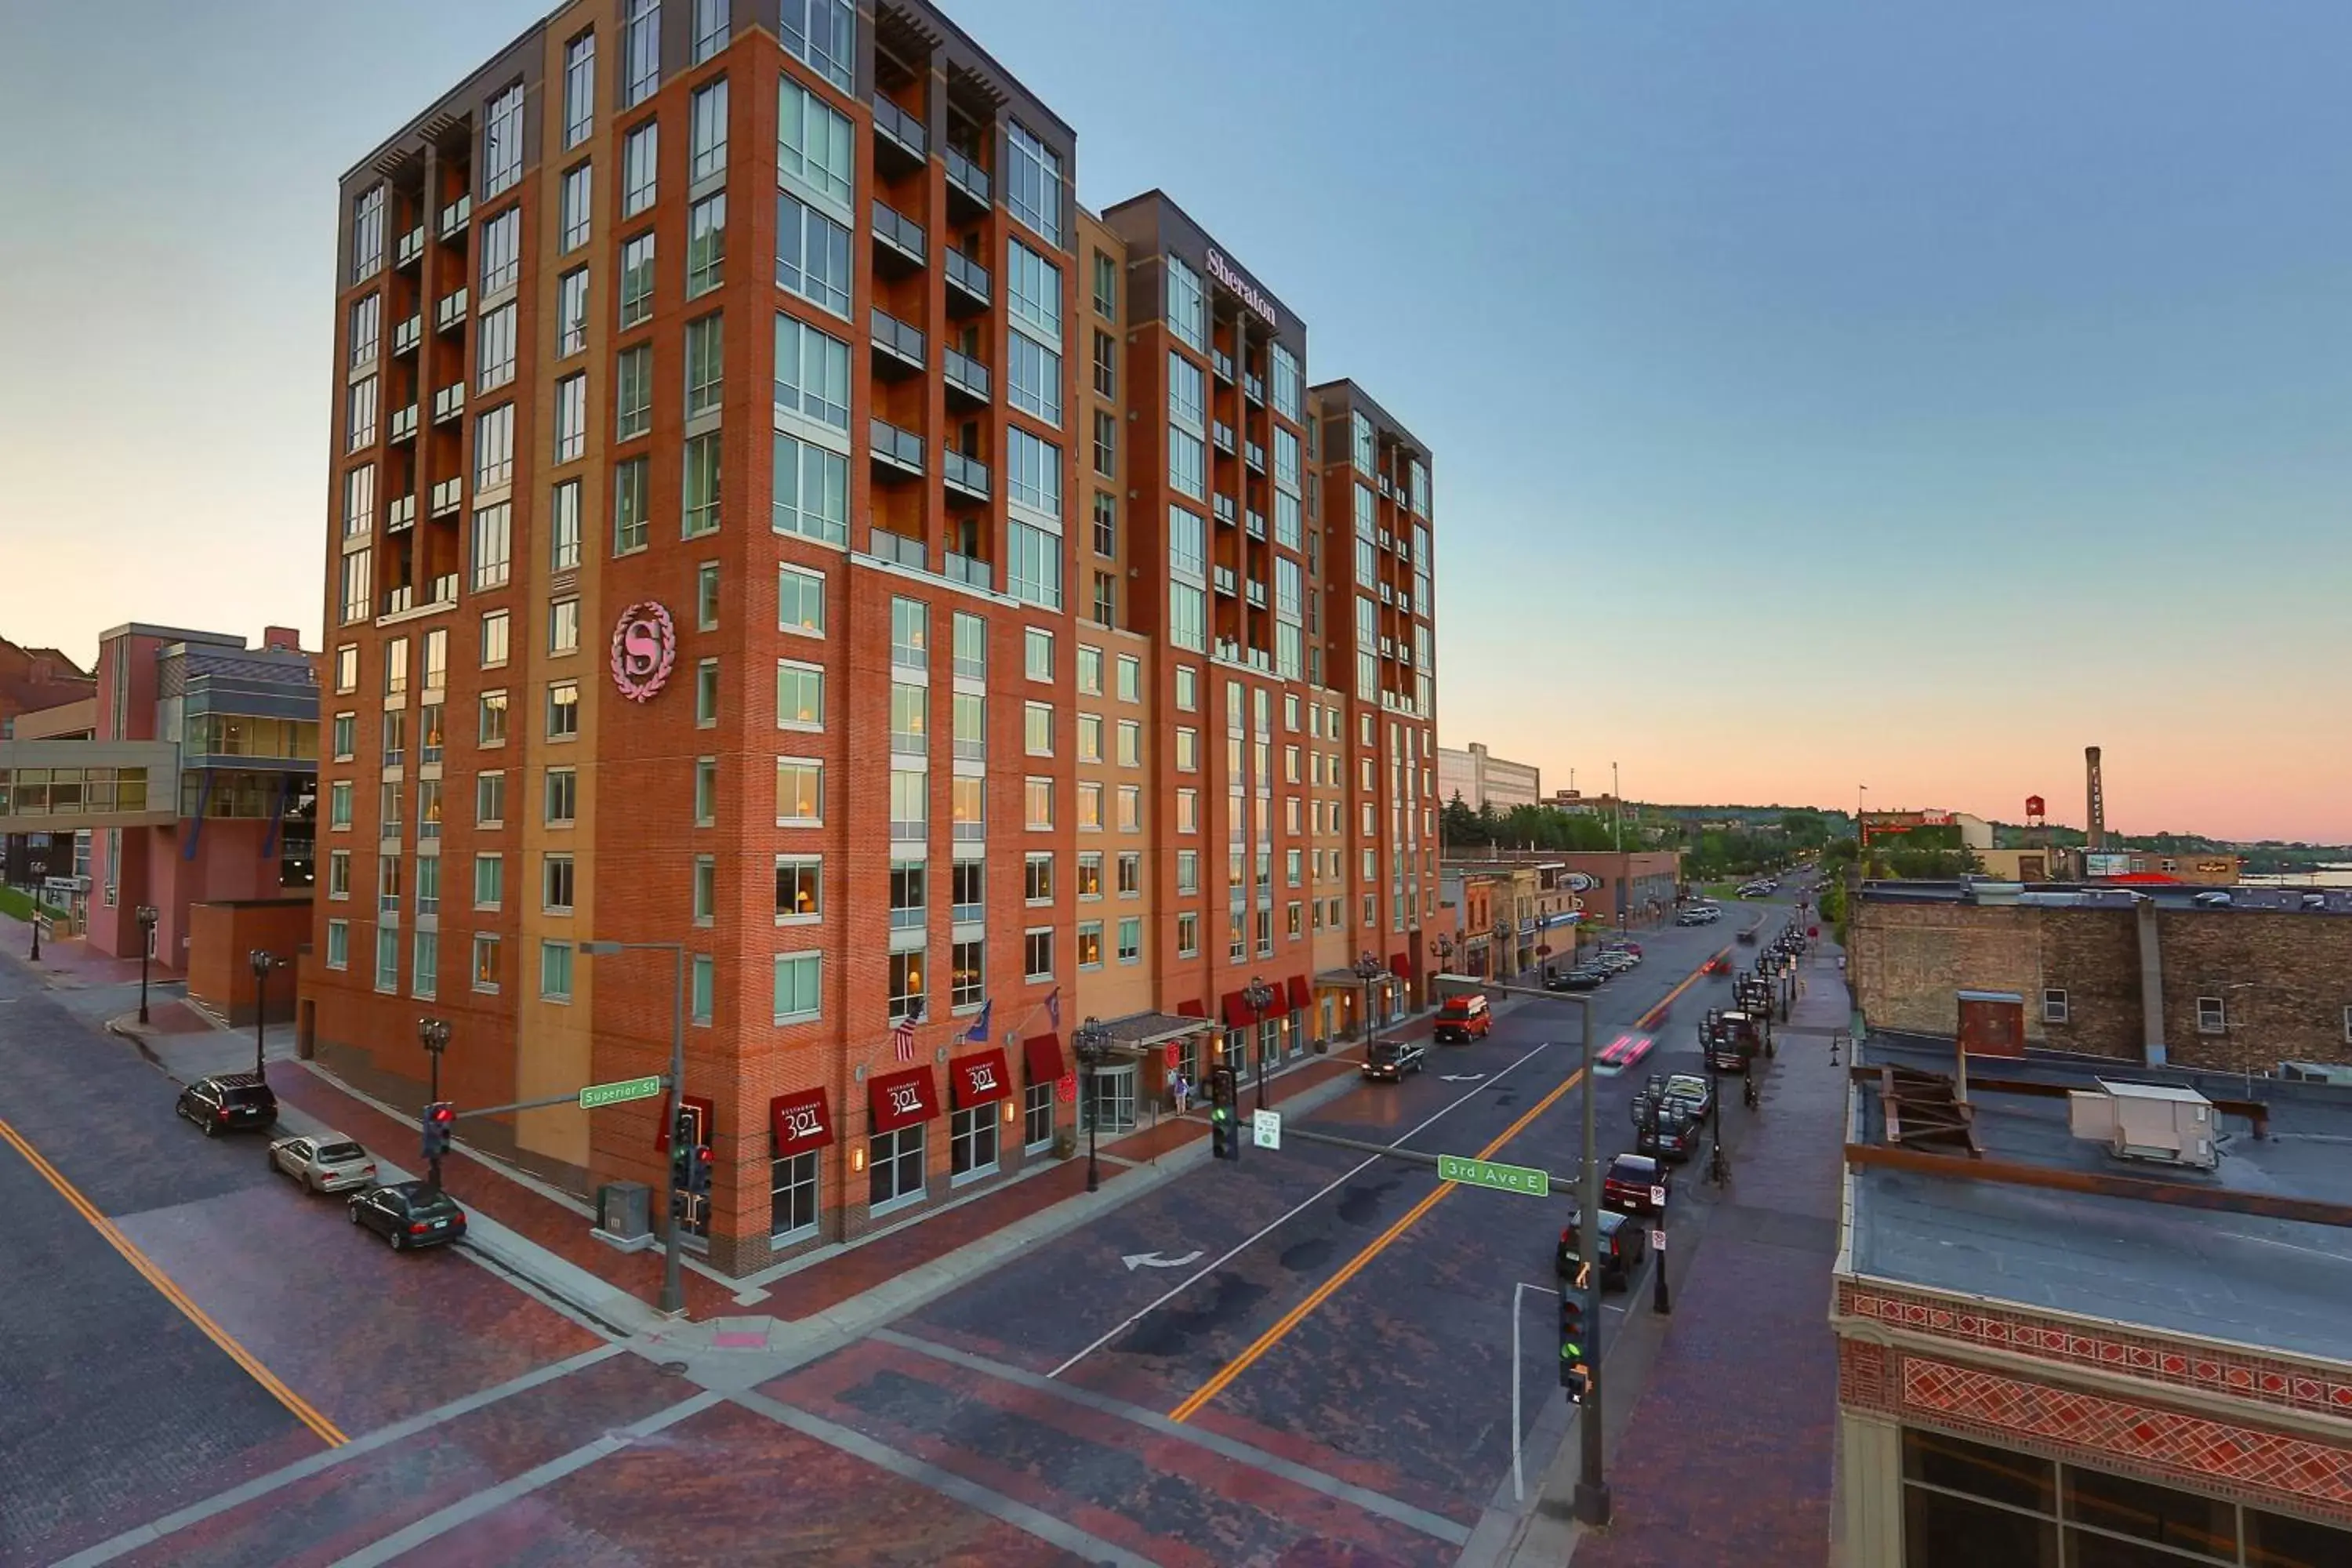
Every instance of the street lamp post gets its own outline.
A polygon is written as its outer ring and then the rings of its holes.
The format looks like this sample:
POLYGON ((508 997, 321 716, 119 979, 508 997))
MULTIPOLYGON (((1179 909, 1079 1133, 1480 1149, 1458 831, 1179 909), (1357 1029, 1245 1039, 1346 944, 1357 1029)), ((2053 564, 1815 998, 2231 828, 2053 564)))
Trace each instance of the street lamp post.
POLYGON ((266 982, 268 974, 276 964, 276 959, 265 950, 256 949, 249 952, 248 958, 256 981, 256 1076, 266 1079, 265 1047, 266 1003, 266 982))
POLYGON ((1257 1110, 1266 1110, 1265 1070, 1265 1053, 1263 1026, 1265 1011, 1275 1000, 1275 994, 1261 977, 1254 974, 1241 994, 1252 1009, 1256 1073, 1257 1110))
POLYGON ((152 949, 154 930, 159 919, 159 912, 153 906, 142 904, 135 911, 135 920, 142 931, 141 974, 141 997, 138 1016, 140 1024, 143 1026, 150 1022, 149 1006, 149 963, 152 949))
POLYGON ((668 1086, 673 1113, 669 1134, 672 1146, 667 1183, 668 1226, 660 1307, 663 1312, 675 1315, 683 1311, 681 1236, 683 1226, 677 1179, 677 1145, 687 1108, 683 1091, 683 1051, 686 984, 686 948, 679 942, 626 942, 591 940, 580 942, 578 952, 588 956, 615 955, 627 951, 667 951, 674 956, 673 1037, 668 1086))
MULTIPOLYGON (((441 1058, 450 1037, 450 1026, 446 1020, 426 1016, 418 1019, 418 1031, 421 1044, 428 1055, 429 1072, 428 1106, 439 1104, 439 1079, 441 1058)), ((436 1194, 442 1190, 442 1156, 436 1152, 430 1157, 428 1178, 432 1188, 436 1194)))
POLYGON ((1496 920, 1492 932, 1496 954, 1495 978, 1499 981, 1508 980, 1510 972, 1505 969, 1505 957, 1516 958, 1516 929, 1509 918, 1496 920))
POLYGON ((1098 1140, 1100 1108, 1098 1098, 1098 1068, 1110 1052, 1108 1037, 1097 1018, 1090 1016, 1073 1032, 1073 1048, 1085 1072, 1088 1154, 1086 1189, 1089 1194, 1099 1190, 1098 1140))
POLYGON ((1353 964, 1353 973, 1362 984, 1363 997, 1362 1032, 1364 1039, 1369 1042, 1372 1035, 1371 984, 1382 973, 1382 967, 1375 954, 1366 950, 1353 964))

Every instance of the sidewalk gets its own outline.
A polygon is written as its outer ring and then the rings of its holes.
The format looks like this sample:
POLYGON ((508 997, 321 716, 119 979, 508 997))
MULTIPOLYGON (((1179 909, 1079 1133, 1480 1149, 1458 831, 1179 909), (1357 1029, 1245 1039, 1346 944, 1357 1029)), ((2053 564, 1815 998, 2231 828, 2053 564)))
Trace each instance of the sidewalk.
POLYGON ((1700 1187, 1695 1164, 1688 1190, 1706 1194, 1676 1226, 1671 1316, 1629 1318, 1604 1368, 1620 1380, 1648 1368, 1631 1412, 1611 1410, 1608 1475, 1615 1514, 1611 1527, 1594 1532, 1568 1525, 1577 1467, 1576 1444, 1565 1444, 1510 1563, 1553 1567, 1572 1558, 1578 1568, 1703 1568, 1714 1564, 1824 1564, 1830 1550, 1837 1363, 1827 1312, 1838 1232, 1846 1071, 1829 1062, 1829 1037, 1851 1020, 1835 948, 1824 940, 1800 970, 1807 989, 1776 1035, 1780 1051, 1759 1080, 1761 1107, 1752 1113, 1733 1103, 1732 1184, 1719 1194, 1700 1187))

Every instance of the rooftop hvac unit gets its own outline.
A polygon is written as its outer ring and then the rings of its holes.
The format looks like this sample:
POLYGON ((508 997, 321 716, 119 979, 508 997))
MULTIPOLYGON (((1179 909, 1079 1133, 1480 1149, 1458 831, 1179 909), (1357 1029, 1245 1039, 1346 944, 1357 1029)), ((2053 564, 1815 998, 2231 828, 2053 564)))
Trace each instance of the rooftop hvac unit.
POLYGON ((2213 1170, 2220 1157, 2213 1135, 2213 1105, 2195 1089, 2166 1085, 2099 1080, 2097 1089, 2071 1091, 2068 1096, 2070 1130, 2075 1137, 2102 1142, 2116 1157, 2213 1170))
POLYGON ((2277 1076, 2288 1081, 2312 1081, 2352 1088, 2352 1066, 2346 1065, 2287 1061, 2280 1064, 2277 1076))

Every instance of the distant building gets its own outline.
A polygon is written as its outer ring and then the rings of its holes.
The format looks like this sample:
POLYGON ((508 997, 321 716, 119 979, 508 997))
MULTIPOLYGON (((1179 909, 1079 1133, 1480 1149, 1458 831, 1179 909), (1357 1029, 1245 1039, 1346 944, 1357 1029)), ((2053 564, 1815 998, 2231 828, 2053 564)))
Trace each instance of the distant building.
POLYGON ((0 637, 0 740, 14 734, 15 721, 21 715, 66 705, 95 695, 95 679, 56 648, 26 648, 0 637))
POLYGON ((1542 799, 1539 768, 1493 756, 1483 743, 1471 742, 1465 750, 1437 747, 1440 805, 1449 804, 1458 795, 1473 812, 1491 805, 1496 812, 1507 812, 1516 806, 1538 805, 1542 799))
POLYGON ((1957 839, 1952 847, 1977 849, 1990 848, 1993 844, 1993 830, 1990 821, 1970 814, 1940 810, 1915 811, 1871 811, 1862 814, 1864 842, 1906 837, 1920 829, 1942 830, 1930 834, 1928 838, 1938 842, 1957 839))

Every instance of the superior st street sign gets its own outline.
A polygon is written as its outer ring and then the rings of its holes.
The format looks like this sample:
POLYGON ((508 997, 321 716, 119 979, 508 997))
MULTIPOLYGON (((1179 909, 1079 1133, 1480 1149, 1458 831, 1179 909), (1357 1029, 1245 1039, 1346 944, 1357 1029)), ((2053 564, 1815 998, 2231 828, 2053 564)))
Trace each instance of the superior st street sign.
POLYGON ((1498 1163, 1472 1158, 1444 1155, 1438 1156, 1438 1174, 1441 1180, 1538 1196, 1548 1196, 1551 1188, 1549 1173, 1542 1169, 1498 1163))

